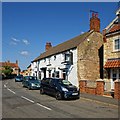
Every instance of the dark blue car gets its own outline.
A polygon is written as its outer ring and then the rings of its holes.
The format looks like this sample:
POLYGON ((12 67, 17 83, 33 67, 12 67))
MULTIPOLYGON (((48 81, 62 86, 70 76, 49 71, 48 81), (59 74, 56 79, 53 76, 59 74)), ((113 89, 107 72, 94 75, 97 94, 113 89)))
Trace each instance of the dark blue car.
POLYGON ((57 100, 64 99, 79 99, 80 93, 79 88, 70 83, 68 80, 66 80, 58 78, 43 78, 45 79, 41 80, 40 93, 41 94, 47 93, 48 94, 55 96, 57 100))

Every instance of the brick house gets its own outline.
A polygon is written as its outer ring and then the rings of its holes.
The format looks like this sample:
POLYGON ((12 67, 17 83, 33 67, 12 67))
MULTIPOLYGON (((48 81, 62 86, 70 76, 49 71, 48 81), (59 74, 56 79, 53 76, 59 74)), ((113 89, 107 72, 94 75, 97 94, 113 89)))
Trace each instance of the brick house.
POLYGON ((116 79, 117 80, 120 79, 120 9, 118 9, 116 13, 116 16, 114 20, 103 30, 104 38, 104 72, 105 86, 105 90, 108 91, 114 91, 115 87, 114 83, 116 79))
POLYGON ((10 66, 11 67, 13 71, 12 74, 17 75, 18 75, 20 71, 20 67, 18 65, 18 60, 16 60, 16 63, 13 63, 9 61, 5 62, 0 62, 0 70, 3 70, 4 68, 4 66, 10 66))
POLYGON ((36 58, 31 62, 31 71, 33 76, 37 76, 40 80, 41 79, 45 77, 57 77, 67 79, 73 83, 74 85, 79 86, 79 81, 84 80, 88 80, 95 81, 98 79, 103 78, 102 66, 103 66, 102 60, 103 56, 102 57, 103 41, 103 37, 101 33, 100 32, 100 19, 99 19, 97 14, 93 13, 91 18, 90 19, 90 30, 73 38, 58 45, 53 47, 51 43, 46 43, 45 49, 46 51, 36 58))

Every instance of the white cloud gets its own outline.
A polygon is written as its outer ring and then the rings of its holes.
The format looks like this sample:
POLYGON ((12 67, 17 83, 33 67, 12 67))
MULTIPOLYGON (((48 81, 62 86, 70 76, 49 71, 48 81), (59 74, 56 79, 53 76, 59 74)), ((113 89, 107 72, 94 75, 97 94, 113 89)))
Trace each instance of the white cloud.
POLYGON ((28 40, 24 39, 23 38, 23 43, 26 45, 30 44, 28 40))
POLYGON ((20 42, 21 41, 13 37, 11 39, 10 45, 17 45, 19 41, 20 42))
POLYGON ((12 41, 16 42, 20 42, 21 41, 13 37, 12 38, 11 37, 12 41))
POLYGON ((82 30, 81 34, 85 33, 83 32, 82 30))
POLYGON ((20 54, 24 56, 27 56, 29 54, 28 51, 21 51, 20 54))

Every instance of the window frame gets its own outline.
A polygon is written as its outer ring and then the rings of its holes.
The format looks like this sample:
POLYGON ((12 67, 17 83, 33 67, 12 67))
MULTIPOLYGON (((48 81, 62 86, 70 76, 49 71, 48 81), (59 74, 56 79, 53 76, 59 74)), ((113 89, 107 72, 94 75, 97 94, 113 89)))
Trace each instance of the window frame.
POLYGON ((115 51, 120 51, 120 38, 116 39, 115 38, 113 42, 115 43, 113 44, 114 46, 114 51, 117 52, 115 51), (116 43, 117 39, 118 41, 117 45, 116 44, 116 43), (116 48, 116 46, 117 46, 119 48, 116 48))

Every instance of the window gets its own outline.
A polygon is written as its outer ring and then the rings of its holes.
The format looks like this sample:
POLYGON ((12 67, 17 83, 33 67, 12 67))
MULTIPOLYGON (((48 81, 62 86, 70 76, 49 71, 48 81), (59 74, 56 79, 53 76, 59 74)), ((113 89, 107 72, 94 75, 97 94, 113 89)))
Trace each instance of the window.
POLYGON ((56 77, 59 78, 59 71, 56 71, 56 77))
POLYGON ((51 70, 48 71, 49 74, 49 78, 51 78, 51 70))
POLYGON ((118 70, 114 69, 113 70, 112 78, 114 82, 117 78, 117 71, 118 70))
POLYGON ((68 52, 62 54, 62 62, 66 63, 64 62, 66 62, 70 64, 73 64, 73 53, 71 52, 66 53, 68 52))
POLYGON ((56 55, 54 55, 54 60, 56 60, 56 55))
POLYGON ((45 62, 47 62, 47 66, 52 65, 50 64, 51 58, 50 57, 46 59, 48 60, 45 62))
POLYGON ((117 39, 114 41, 115 45, 114 43, 115 47, 114 46, 115 50, 120 50, 120 39, 117 39))

